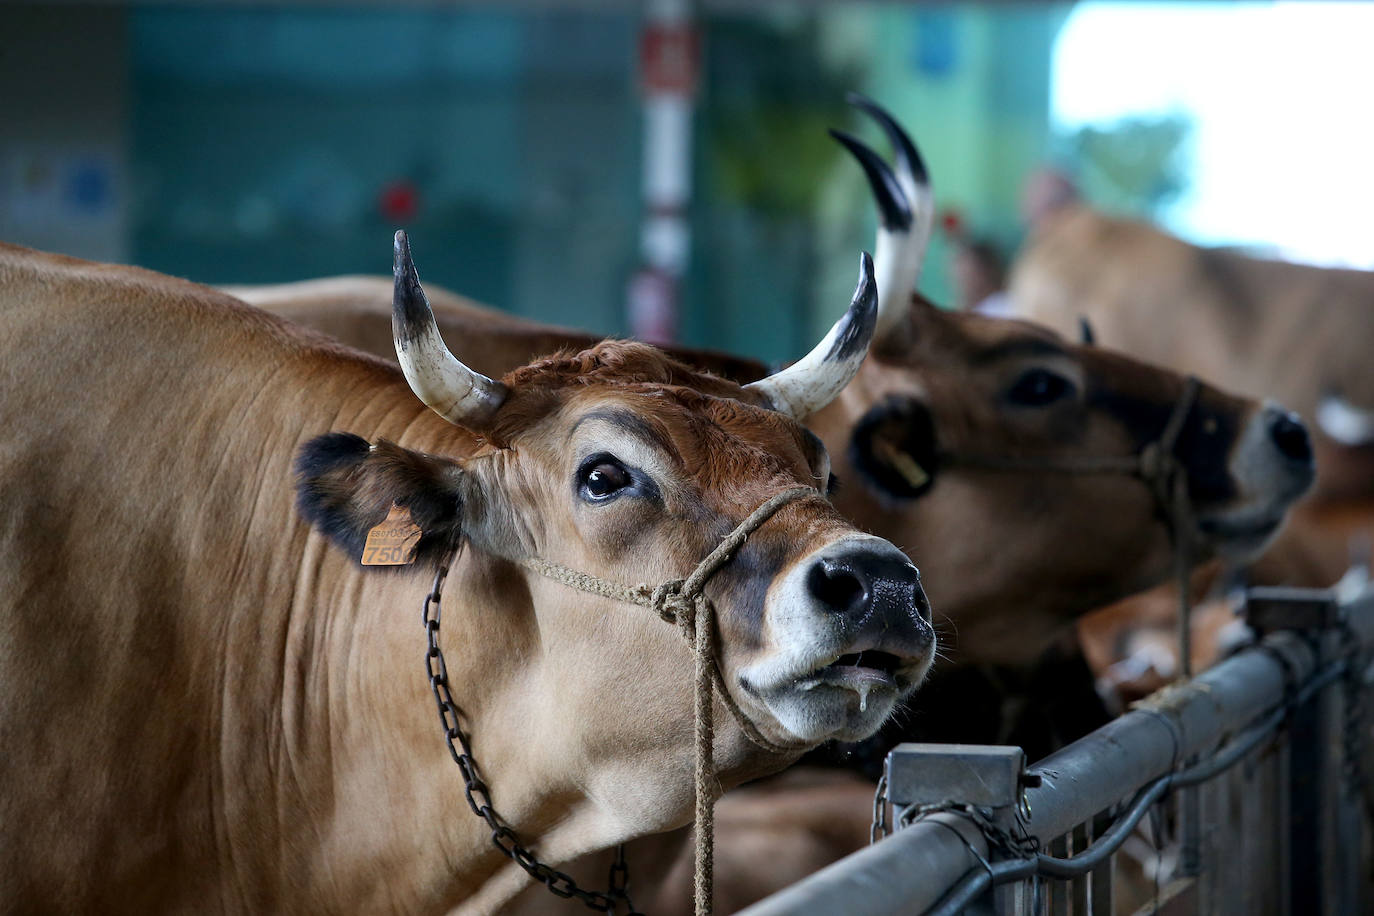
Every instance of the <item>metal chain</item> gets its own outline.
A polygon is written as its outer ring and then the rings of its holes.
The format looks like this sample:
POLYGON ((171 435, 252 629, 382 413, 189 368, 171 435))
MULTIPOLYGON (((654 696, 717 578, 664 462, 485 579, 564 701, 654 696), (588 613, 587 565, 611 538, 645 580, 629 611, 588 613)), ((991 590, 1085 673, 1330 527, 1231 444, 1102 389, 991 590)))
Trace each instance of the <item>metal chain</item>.
POLYGON ((450 690, 446 661, 439 643, 442 587, 449 570, 446 564, 437 571, 431 591, 424 597, 423 624, 427 635, 426 672, 435 699, 449 752, 461 771, 465 786, 465 798, 474 814, 482 818, 491 830, 491 840, 498 849, 557 897, 577 899, 589 908, 614 916, 622 901, 630 916, 640 916, 628 895, 628 872, 622 843, 610 869, 608 889, 605 893, 583 890, 571 876, 539 861, 531 850, 521 844, 513 830, 493 808, 488 787, 482 779, 467 736, 459 726, 460 712, 454 701, 450 690))
POLYGON ((1006 858, 1023 858, 1037 854, 1040 850, 1039 838, 1029 834, 1018 804, 1014 820, 1019 835, 995 822, 985 811, 975 806, 952 802, 908 806, 900 812, 897 819, 897 827, 904 828, 935 813, 950 812, 962 814, 974 823, 988 841, 990 850, 1000 852, 1006 858))
POLYGON ((879 778, 874 798, 872 822, 870 829, 870 845, 892 834, 892 827, 888 820, 887 811, 888 801, 887 794, 887 776, 885 772, 879 778))

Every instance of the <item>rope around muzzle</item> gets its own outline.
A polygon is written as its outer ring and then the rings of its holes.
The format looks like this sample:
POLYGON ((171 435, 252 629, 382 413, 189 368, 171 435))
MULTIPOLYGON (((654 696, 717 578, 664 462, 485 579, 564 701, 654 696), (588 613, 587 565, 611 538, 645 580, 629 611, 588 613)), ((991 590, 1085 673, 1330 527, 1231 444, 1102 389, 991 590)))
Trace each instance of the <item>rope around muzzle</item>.
POLYGON ((713 758, 714 725, 713 698, 718 695, 747 738, 757 746, 773 754, 785 755, 810 748, 810 743, 779 744, 765 737, 737 704, 724 681, 715 649, 715 609, 703 591, 708 581, 734 557, 746 540, 784 506, 807 497, 824 498, 812 487, 799 487, 782 491, 761 504, 730 533, 684 578, 667 581, 657 586, 642 584, 630 586, 600 578, 538 557, 524 560, 523 566, 554 581, 588 593, 649 608, 667 622, 675 624, 693 647, 695 660, 694 693, 694 730, 695 858, 694 899, 696 916, 706 916, 712 912, 713 882, 713 813, 717 787, 713 758))

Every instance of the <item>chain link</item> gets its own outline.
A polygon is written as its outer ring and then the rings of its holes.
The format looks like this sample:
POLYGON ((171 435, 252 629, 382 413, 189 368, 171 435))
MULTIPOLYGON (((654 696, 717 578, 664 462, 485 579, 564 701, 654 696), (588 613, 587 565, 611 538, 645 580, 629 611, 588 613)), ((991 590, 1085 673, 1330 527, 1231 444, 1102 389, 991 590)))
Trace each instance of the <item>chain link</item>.
POLYGON ((903 829, 918 821, 937 813, 952 812, 965 816, 977 826, 988 842, 990 851, 1000 852, 1006 858, 1023 858, 1035 855, 1040 851, 1040 843, 1037 837, 1029 833, 1018 803, 1013 820, 1015 830, 1005 828, 999 824, 984 810, 972 805, 950 801, 942 803, 907 806, 898 813, 896 826, 903 829))
POLYGON ((426 595, 423 607, 423 623, 427 638, 425 664, 427 677, 435 700, 447 747, 463 778, 465 799, 474 814, 483 819, 491 830, 491 839, 494 846, 555 895, 567 899, 575 898, 589 908, 614 916, 622 903, 630 916, 640 916, 628 895, 628 872, 622 843, 611 867, 607 892, 584 891, 571 876, 539 861, 532 851, 522 845, 513 829, 503 820, 493 807, 488 786, 482 779, 467 736, 460 726, 460 712, 451 695, 446 661, 439 643, 442 589, 449 567, 443 564, 436 574, 431 591, 426 595))
POLYGON ((879 779, 875 793, 873 805, 873 815, 870 830, 870 845, 892 834, 892 829, 888 819, 887 776, 885 771, 879 779))

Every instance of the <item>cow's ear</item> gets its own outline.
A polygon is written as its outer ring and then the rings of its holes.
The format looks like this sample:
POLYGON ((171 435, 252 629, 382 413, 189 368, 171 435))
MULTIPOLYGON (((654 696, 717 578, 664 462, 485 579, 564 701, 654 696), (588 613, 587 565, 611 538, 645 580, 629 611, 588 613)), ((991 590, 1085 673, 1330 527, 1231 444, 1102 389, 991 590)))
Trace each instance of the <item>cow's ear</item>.
POLYGON ((938 451, 933 419, 928 406, 913 397, 893 395, 869 410, 857 423, 849 445, 849 459, 867 486, 889 500, 908 500, 920 497, 934 485, 938 469, 938 451))
MULTIPOLYGON (((383 439, 374 445, 350 433, 330 433, 308 441, 297 454, 296 469, 297 504, 303 517, 358 562, 364 562, 369 533, 385 522, 391 552, 365 562, 387 565, 410 563, 435 565, 453 552, 463 540, 464 491, 468 487, 463 469, 454 461, 409 450, 383 439)), ((388 539, 374 536, 373 553, 388 539)))

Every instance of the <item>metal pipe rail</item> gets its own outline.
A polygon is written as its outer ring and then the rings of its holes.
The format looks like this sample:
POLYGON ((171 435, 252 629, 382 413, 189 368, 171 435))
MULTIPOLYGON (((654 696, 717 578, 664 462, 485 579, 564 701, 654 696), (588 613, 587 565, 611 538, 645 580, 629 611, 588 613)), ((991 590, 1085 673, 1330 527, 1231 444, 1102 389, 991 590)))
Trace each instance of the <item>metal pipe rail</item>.
MULTIPOLYGON (((1027 832, 1046 841, 1065 834, 1195 758, 1211 752, 1285 706, 1336 651, 1348 651, 1352 646, 1336 646, 1335 630, 1320 634, 1280 631, 1189 681, 1163 689, 1104 727, 1038 762, 1029 772, 1040 777, 1040 786, 1024 790, 1032 816, 1024 820, 1027 832)), ((923 819, 742 911, 742 916, 775 916, 829 912, 868 916, 927 913, 957 886, 987 872, 990 849, 981 831, 965 816, 940 813, 923 819)), ((1347 633, 1367 649, 1374 641, 1374 589, 1366 586, 1352 599, 1340 603, 1339 612, 1347 633)))

